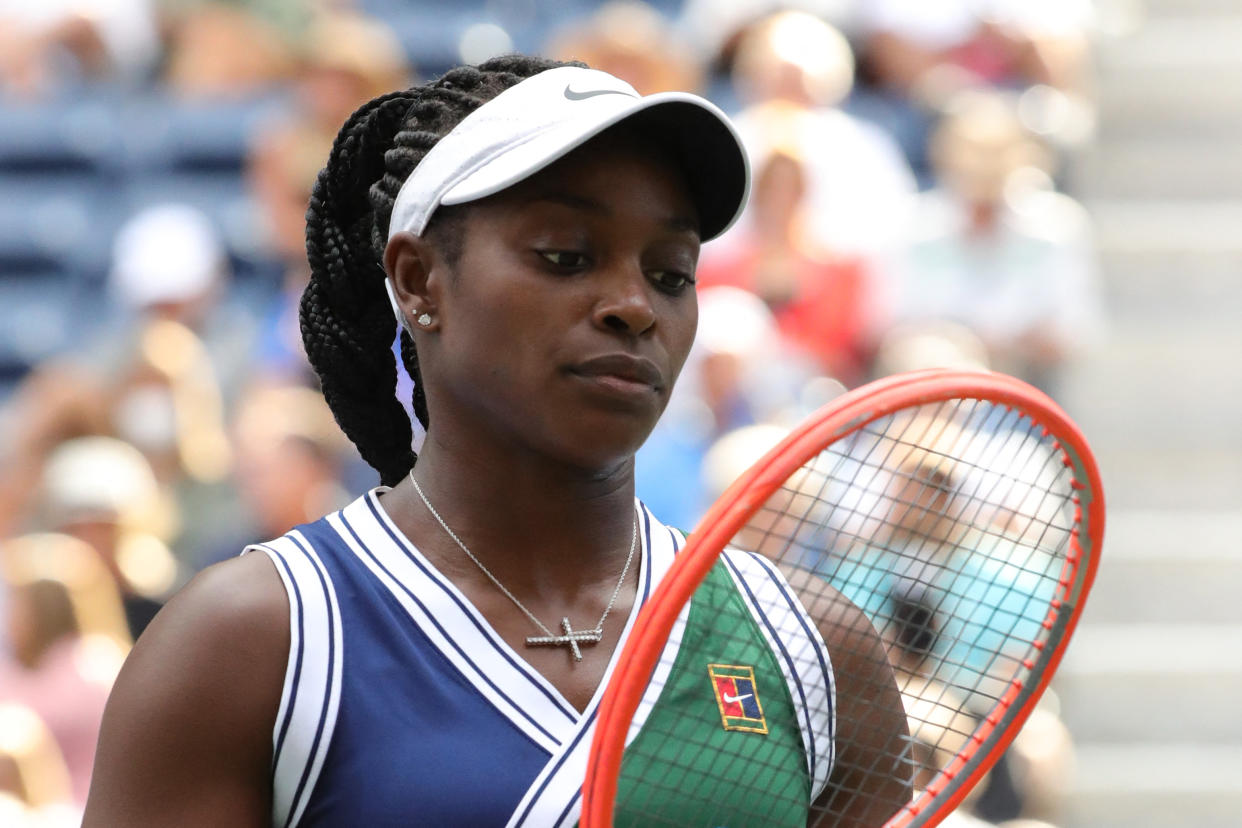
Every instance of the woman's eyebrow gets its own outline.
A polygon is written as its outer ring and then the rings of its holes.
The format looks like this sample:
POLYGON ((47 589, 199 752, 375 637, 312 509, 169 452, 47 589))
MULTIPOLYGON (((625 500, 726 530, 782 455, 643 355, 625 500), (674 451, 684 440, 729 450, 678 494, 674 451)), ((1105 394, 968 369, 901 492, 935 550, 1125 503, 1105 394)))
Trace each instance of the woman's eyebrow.
POLYGON ((694 218, 690 216, 680 215, 675 215, 668 218, 663 221, 664 225, 670 230, 677 232, 692 233, 697 236, 699 233, 699 222, 694 218))
POLYGON ((602 216, 610 216, 611 212, 607 206, 596 200, 588 197, 561 191, 544 191, 535 196, 533 200, 537 202, 542 201, 596 213, 602 216))
MULTIPOLYGON (((612 217, 613 213, 606 204, 589 197, 558 190, 542 191, 533 197, 532 202, 546 202, 583 210, 605 217, 612 217)), ((699 233, 699 223, 694 217, 686 215, 671 215, 661 220, 661 224, 672 232, 699 233)))

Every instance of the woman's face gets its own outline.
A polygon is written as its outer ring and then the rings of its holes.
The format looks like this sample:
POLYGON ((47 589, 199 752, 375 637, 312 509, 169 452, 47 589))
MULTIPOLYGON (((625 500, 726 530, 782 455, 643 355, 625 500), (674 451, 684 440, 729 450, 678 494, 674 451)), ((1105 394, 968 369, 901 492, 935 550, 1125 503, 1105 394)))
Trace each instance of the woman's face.
POLYGON ((470 439, 531 452, 595 473, 611 471, 630 458, 655 426, 692 344, 697 324, 697 303, 693 281, 699 249, 696 212, 680 171, 668 160, 622 135, 605 134, 511 189, 470 205, 461 224, 462 242, 455 266, 442 263, 428 275, 428 289, 435 301, 435 332, 418 340, 432 428, 429 439, 441 439, 446 429, 470 439))

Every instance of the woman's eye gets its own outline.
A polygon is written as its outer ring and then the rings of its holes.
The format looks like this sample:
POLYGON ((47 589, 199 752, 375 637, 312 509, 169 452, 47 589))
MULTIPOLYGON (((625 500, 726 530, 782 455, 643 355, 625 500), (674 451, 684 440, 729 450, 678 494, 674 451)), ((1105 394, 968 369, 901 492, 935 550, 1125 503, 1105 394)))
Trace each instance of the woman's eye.
POLYGON ((540 255, 549 262, 559 268, 568 269, 574 269, 579 268, 587 264, 587 257, 583 254, 575 251, 559 250, 547 250, 545 251, 538 251, 540 255))
POLYGON ((683 272, 659 270, 651 272, 650 277, 660 289, 673 293, 680 293, 695 282, 693 277, 683 272))

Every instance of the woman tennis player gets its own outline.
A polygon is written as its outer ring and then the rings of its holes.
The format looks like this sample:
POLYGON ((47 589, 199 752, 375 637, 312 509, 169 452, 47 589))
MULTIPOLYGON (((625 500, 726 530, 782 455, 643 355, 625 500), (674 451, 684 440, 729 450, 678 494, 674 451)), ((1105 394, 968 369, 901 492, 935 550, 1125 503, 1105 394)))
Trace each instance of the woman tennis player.
MULTIPOLYGON (((303 341, 337 420, 384 483, 348 507, 202 573, 169 604, 138 643, 115 687, 105 718, 85 824, 89 826, 306 825, 552 826, 576 824, 598 698, 639 608, 685 541, 634 498, 634 454, 656 424, 693 340, 697 319, 694 274, 700 244, 730 226, 746 200, 747 165, 731 125, 711 103, 681 92, 640 97, 626 84, 600 71, 514 56, 451 71, 435 82, 370 101, 343 126, 310 200, 307 237, 313 276, 302 302, 303 341), (415 382, 413 409, 427 432, 415 464, 409 420, 395 397, 394 312, 401 327, 401 359, 415 382)), ((811 801, 832 799, 836 825, 878 825, 910 797, 901 767, 875 769, 902 753, 906 725, 893 677, 871 624, 848 602, 819 599, 806 623, 777 645, 756 630, 736 653, 713 642, 710 624, 686 631, 677 661, 703 692, 657 701, 666 715, 757 744, 752 766, 729 769, 805 790, 806 811, 768 815, 764 824, 807 824, 811 801), (807 720, 811 698, 828 728, 784 733, 766 723, 807 720), (789 652, 813 654, 793 665, 789 652)), ((748 555, 728 589, 789 589, 774 567, 748 555)), ((763 812, 762 789, 741 791, 752 812, 763 812)), ((807 612, 794 601, 783 612, 795 622, 807 612)))

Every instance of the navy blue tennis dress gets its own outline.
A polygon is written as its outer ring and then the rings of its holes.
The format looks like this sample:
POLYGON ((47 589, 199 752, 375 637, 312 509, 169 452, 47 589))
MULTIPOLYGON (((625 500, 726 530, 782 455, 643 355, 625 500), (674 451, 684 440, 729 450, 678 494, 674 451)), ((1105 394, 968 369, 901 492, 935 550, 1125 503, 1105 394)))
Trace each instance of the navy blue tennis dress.
MULTIPOLYGON (((583 778, 600 694, 615 666, 616 653, 597 695, 581 713, 501 638, 465 598, 396 528, 378 503, 383 489, 375 489, 342 510, 247 551, 261 550, 275 562, 289 597, 291 637, 287 669, 273 737, 273 826, 573 826, 579 819, 583 778)), ((728 576, 756 618, 756 639, 772 654, 768 695, 789 699, 798 746, 796 768, 811 799, 824 788, 832 763, 833 685, 826 649, 800 605, 788 597, 788 586, 770 563, 746 553, 728 553, 728 576), (792 648, 818 655, 810 660, 790 658, 792 648)), ((682 534, 661 524, 636 500, 641 542, 638 595, 621 640, 628 637, 638 610, 685 542, 682 534)), ((696 640, 687 626, 688 609, 682 613, 656 673, 669 669, 684 641, 696 640)), ((666 700, 650 689, 631 727, 630 742, 666 700)), ((705 664, 703 705, 716 705, 705 664)))

